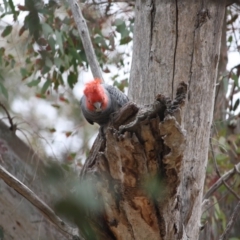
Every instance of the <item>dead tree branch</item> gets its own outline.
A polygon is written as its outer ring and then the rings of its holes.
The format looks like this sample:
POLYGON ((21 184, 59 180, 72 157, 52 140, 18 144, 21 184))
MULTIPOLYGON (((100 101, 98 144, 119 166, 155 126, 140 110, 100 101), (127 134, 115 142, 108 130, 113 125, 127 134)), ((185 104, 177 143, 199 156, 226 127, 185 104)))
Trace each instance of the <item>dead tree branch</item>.
POLYGON ((63 234, 70 239, 75 239, 84 240, 83 238, 79 236, 78 229, 73 228, 69 226, 55 214, 53 210, 45 203, 32 191, 25 185, 6 170, 1 166, 0 167, 0 177, 5 183, 16 191, 35 206, 38 209, 46 216, 48 220, 58 227, 63 234))
POLYGON ((204 200, 209 198, 223 183, 224 185, 223 180, 226 181, 232 177, 237 173, 240 174, 240 163, 239 163, 235 165, 233 169, 230 170, 220 177, 211 187, 206 193, 203 199, 204 199, 204 200))
POLYGON ((69 2, 78 31, 81 38, 82 42, 85 52, 86 56, 92 72, 94 78, 98 78, 102 80, 104 82, 101 70, 94 51, 91 40, 86 22, 83 16, 80 8, 76 0, 69 0, 69 2))
POLYGON ((212 144, 211 137, 210 139, 210 146, 212 154, 215 167, 217 173, 220 179, 221 177, 222 181, 222 182, 229 191, 240 201, 240 197, 227 183, 223 177, 222 179, 222 177, 219 170, 216 160, 212 144))
POLYGON ((224 232, 220 237, 219 240, 227 240, 229 239, 229 235, 232 228, 237 219, 238 215, 239 217, 240 210, 239 212, 240 208, 240 201, 239 201, 236 206, 230 219, 224 232))

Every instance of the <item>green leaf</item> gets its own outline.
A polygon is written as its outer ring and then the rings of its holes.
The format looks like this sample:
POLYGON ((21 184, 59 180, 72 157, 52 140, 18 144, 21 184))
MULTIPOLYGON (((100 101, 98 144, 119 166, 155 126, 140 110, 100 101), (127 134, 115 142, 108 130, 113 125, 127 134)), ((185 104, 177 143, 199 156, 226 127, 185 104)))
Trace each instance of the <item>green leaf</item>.
POLYGON ((14 68, 16 63, 17 62, 13 59, 11 59, 10 64, 12 68, 14 68))
POLYGON ((237 148, 236 151, 237 154, 240 154, 240 148, 237 148))
POLYGON ((1 49, 0 47, 0 66, 3 62, 4 56, 5 50, 6 49, 2 47, 1 49))
POLYGON ((9 26, 6 26, 1 35, 2 37, 6 37, 7 36, 11 33, 12 29, 12 25, 7 25, 9 26))
POLYGON ((27 69, 25 68, 21 68, 20 71, 23 78, 27 77, 28 75, 27 69))
POLYGON ((37 80, 33 80, 26 85, 29 87, 37 86, 41 81, 41 79, 35 79, 37 80))
POLYGON ((121 33, 127 28, 125 22, 121 23, 123 24, 117 25, 116 31, 120 33, 121 33))
POLYGON ((122 40, 124 38, 129 37, 130 31, 128 29, 128 27, 127 27, 125 22, 123 20, 122 23, 115 26, 118 26, 116 27, 116 31, 120 33, 121 35, 122 40))
POLYGON ((0 84, 0 92, 6 97, 4 98, 8 98, 8 92, 6 88, 5 87, 1 81, 0 84))
POLYGON ((122 38, 126 38, 129 37, 130 32, 129 31, 128 29, 124 29, 121 33, 122 38))
POLYGON ((101 44, 101 46, 107 47, 106 43, 103 37, 99 35, 98 35, 94 38, 94 42, 99 43, 97 44, 101 44))
POLYGON ((52 34, 53 33, 53 29, 50 27, 51 26, 46 23, 43 23, 42 25, 42 29, 45 36, 48 37, 48 35, 52 34))
POLYGON ((86 62, 87 61, 85 52, 82 50, 79 52, 80 60, 81 58, 82 62, 86 62))
POLYGON ((51 104, 52 107, 59 109, 61 106, 58 104, 51 104))
POLYGON ((4 4, 4 8, 6 13, 7 11, 8 4, 6 3, 9 3, 5 0, 3 0, 4 4))
POLYGON ((53 37, 50 37, 48 41, 52 51, 55 51, 56 41, 53 37))
POLYGON ((60 68, 62 64, 62 60, 59 58, 54 58, 54 62, 55 66, 59 69, 60 68))
POLYGON ((215 210, 214 214, 217 219, 218 219, 219 214, 220 212, 220 208, 218 203, 217 202, 214 206, 215 210))
POLYGON ((47 66, 44 66, 42 70, 41 71, 42 75, 43 75, 49 72, 50 70, 51 69, 47 66))
POLYGON ((41 90, 41 93, 44 94, 47 90, 48 88, 51 84, 52 83, 50 79, 47 79, 43 86, 41 90))
POLYGON ((48 131, 52 133, 56 132, 56 129, 54 128, 48 128, 48 131))
POLYGON ((2 47, 0 49, 0 54, 3 55, 4 55, 5 51, 5 49, 6 48, 2 47))
POLYGON ((120 41, 120 45, 123 45, 128 43, 133 39, 129 36, 126 37, 121 39, 120 41))
POLYGON ((31 60, 28 56, 25 61, 27 63, 25 64, 30 64, 31 62, 31 60))
POLYGON ((114 25, 119 26, 117 25, 121 25, 125 22, 121 19, 119 18, 115 20, 114 25))
POLYGON ((67 78, 69 86, 70 86, 72 89, 77 81, 77 77, 78 78, 77 74, 76 74, 72 72, 71 71, 69 75, 68 76, 68 80, 67 78))
MULTIPOLYGON (((69 55, 70 55, 74 58, 80 61, 81 63, 82 60, 80 55, 76 50, 75 48, 69 48, 68 51, 69 51, 69 55)), ((84 61, 86 59, 85 57, 84 61)))
POLYGON ((229 158, 229 156, 225 154, 221 154, 221 153, 217 155, 216 158, 216 159, 219 163, 220 165, 221 163, 222 162, 226 162, 229 158))
POLYGON ((62 35, 59 31, 55 31, 56 38, 56 42, 58 45, 61 52, 63 53, 63 48, 62 35))
POLYGON ((11 9, 13 14, 14 20, 15 22, 17 19, 17 15, 18 15, 16 11, 15 12, 15 7, 12 0, 7 0, 9 1, 9 5, 11 9))
POLYGON ((53 65, 52 60, 48 58, 46 58, 45 61, 45 66, 49 67, 50 70, 53 65))
MULTIPOLYGON (((40 20, 38 12, 34 9, 33 9, 31 10, 30 10, 28 15, 25 18, 24 22, 24 26, 29 29, 29 32, 34 38, 36 40, 39 38, 40 34, 41 27, 40 22, 40 20)), ((29 3, 34 1, 28 1, 29 3)), ((25 3, 26 7, 27 6, 26 4, 26 0, 25 3)), ((30 6, 29 10, 31 8, 30 6)))
POLYGON ((231 76, 232 79, 234 80, 235 86, 239 86, 238 81, 238 76, 234 73, 232 73, 231 76))
POLYGON ((231 43, 233 39, 232 35, 229 36, 227 41, 231 43))

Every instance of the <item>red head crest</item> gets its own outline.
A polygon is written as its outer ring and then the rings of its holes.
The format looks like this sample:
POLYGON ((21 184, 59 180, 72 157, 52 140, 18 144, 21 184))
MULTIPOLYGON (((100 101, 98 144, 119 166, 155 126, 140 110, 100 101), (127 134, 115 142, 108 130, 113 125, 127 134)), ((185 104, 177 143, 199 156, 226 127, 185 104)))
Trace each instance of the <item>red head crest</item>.
POLYGON ((95 109, 93 104, 96 102, 100 102, 102 105, 102 109, 106 108, 107 102, 107 96, 104 91, 104 87, 101 84, 101 80, 99 79, 95 79, 85 84, 84 94, 86 97, 86 104, 88 109, 92 111, 95 109))

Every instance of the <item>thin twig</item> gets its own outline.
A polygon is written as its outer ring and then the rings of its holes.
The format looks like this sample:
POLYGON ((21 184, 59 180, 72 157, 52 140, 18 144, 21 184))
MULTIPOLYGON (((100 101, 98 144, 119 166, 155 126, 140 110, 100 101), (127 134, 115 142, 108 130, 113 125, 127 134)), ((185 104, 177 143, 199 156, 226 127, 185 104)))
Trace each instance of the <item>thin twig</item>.
POLYGON ((85 52, 87 60, 89 64, 94 78, 98 78, 102 80, 102 82, 104 82, 101 70, 95 54, 91 40, 86 22, 83 16, 80 8, 76 0, 69 0, 69 2, 78 31, 81 38, 82 42, 85 52))
POLYGON ((240 210, 239 212, 240 208, 240 201, 239 201, 236 206, 227 225, 227 226, 223 234, 221 235, 219 240, 227 240, 229 239, 229 235, 232 228, 237 219, 238 215, 239 217, 240 210))
POLYGON ((238 195, 226 182, 222 177, 219 170, 216 160, 215 155, 213 150, 212 141, 210 137, 210 145, 212 154, 215 167, 217 173, 219 177, 220 178, 221 178, 223 183, 228 190, 240 201, 240 196, 238 196, 238 195))
POLYGON ((230 170, 223 175, 214 183, 206 193, 203 199, 204 200, 209 198, 223 183, 224 185, 223 180, 226 181, 232 177, 235 173, 239 173, 240 169, 240 163, 239 163, 235 165, 233 169, 230 170))
MULTIPOLYGON (((212 205, 206 206, 205 210, 204 207, 202 204, 202 208, 203 210, 201 214, 201 215, 205 212, 207 211, 217 204, 219 204, 221 200, 222 201, 228 194, 229 193, 225 193, 225 195, 224 193, 222 197, 219 198, 221 199, 219 199, 211 204, 212 205)), ((203 203, 204 205, 204 202, 203 203)))
POLYGON ((16 131, 16 126, 13 122, 12 119, 13 119, 10 115, 8 111, 4 105, 4 103, 3 105, 0 101, 0 105, 6 113, 10 126, 10 130, 14 131, 15 133, 16 131))
MULTIPOLYGON (((233 99, 235 87, 235 82, 233 82, 232 89, 230 91, 229 97, 226 99, 229 101, 229 105, 230 111, 233 110, 233 99)), ((238 64, 231 68, 228 74, 228 82, 234 69, 238 69, 240 66, 240 64, 238 64)))
POLYGON ((16 191, 35 206, 37 208, 47 217, 47 219, 60 229, 60 230, 68 239, 72 239, 85 240, 80 236, 79 235, 78 230, 77 228, 73 228, 69 226, 55 214, 53 210, 36 195, 36 194, 20 181, 12 175, 5 169, 0 165, 0 177, 5 183, 16 191))
MULTIPOLYGON (((234 37, 236 48, 236 49, 239 53, 238 43, 238 39, 236 35, 235 29, 232 20, 231 22, 232 30, 234 37)), ((231 14, 231 19, 233 19, 232 12, 233 11, 229 11, 230 16, 231 14)))

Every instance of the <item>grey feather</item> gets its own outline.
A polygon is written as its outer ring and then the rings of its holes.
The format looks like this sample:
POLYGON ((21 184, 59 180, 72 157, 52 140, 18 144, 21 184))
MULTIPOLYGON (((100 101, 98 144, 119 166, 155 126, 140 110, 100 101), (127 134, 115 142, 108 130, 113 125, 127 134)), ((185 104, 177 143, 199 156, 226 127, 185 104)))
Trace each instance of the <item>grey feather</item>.
POLYGON ((109 93, 112 100, 116 101, 116 102, 119 106, 120 107, 121 107, 126 104, 129 100, 127 96, 121 91, 115 87, 112 86, 107 84, 103 84, 104 87, 108 92, 109 93))
POLYGON ((103 87, 108 98, 108 104, 106 109, 101 112, 89 111, 86 107, 86 98, 84 95, 80 101, 80 105, 84 116, 89 123, 92 124, 95 122, 99 124, 101 126, 105 125, 109 122, 110 118, 110 115, 115 112, 123 106, 129 101, 128 97, 122 92, 118 89, 110 85, 106 84, 102 84, 103 87))

